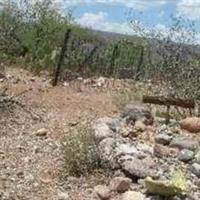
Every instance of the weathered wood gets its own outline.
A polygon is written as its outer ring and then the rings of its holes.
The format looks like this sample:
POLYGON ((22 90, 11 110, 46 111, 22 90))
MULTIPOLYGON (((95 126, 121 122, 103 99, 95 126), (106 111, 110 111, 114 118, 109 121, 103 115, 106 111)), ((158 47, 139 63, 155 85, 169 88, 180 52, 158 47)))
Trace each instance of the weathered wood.
POLYGON ((78 73, 80 73, 83 77, 83 73, 85 65, 90 61, 90 58, 91 60, 93 55, 94 55, 98 48, 97 46, 94 46, 92 50, 91 50, 89 54, 79 66, 78 73))
POLYGON ((144 48, 145 47, 141 46, 140 55, 138 64, 136 70, 135 80, 138 81, 141 74, 142 67, 144 58, 144 48))
POLYGON ((61 48, 61 53, 59 59, 57 67, 55 71, 54 78, 52 84, 54 86, 56 86, 58 81, 58 79, 60 72, 62 64, 64 59, 65 53, 67 49, 67 46, 71 31, 71 29, 68 29, 66 33, 65 32, 65 36, 62 49, 61 48))
POLYGON ((195 101, 191 99, 187 99, 171 98, 166 98, 162 96, 144 96, 143 99, 143 103, 147 103, 160 105, 169 106, 176 106, 184 108, 194 109, 195 107, 195 101))

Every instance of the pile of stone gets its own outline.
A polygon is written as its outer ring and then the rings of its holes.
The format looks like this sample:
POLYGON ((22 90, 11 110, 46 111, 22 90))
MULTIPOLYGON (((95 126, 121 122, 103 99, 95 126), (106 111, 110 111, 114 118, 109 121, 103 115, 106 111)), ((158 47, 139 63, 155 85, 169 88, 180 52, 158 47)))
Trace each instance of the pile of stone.
POLYGON ((162 125, 154 125, 154 119, 148 107, 137 103, 134 103, 127 105, 119 116, 112 118, 106 117, 95 120, 92 124, 93 133, 99 144, 102 161, 109 164, 109 167, 114 171, 120 171, 124 178, 118 177, 113 179, 111 186, 98 186, 95 190, 101 199, 110 199, 112 195, 110 191, 114 191, 111 188, 120 193, 120 198, 127 200, 144 200, 163 199, 170 196, 177 199, 195 200, 200 199, 200 192, 199 188, 200 184, 200 138, 198 134, 192 134, 184 132, 178 127, 162 125), (177 174, 181 171, 180 175, 175 175, 176 179, 170 177, 172 173, 177 174), (134 185, 133 189, 130 188, 134 185))

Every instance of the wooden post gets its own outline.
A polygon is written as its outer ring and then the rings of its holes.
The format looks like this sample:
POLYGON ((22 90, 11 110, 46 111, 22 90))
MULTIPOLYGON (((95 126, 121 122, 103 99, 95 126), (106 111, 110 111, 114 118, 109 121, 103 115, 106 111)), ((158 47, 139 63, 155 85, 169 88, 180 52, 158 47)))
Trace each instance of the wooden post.
POLYGON ((187 108, 194 109, 195 107, 195 101, 191 99, 187 99, 171 98, 166 98, 162 96, 144 96, 143 99, 143 103, 148 103, 160 105, 168 106, 168 105, 181 107, 183 108, 187 108))
POLYGON ((175 106, 184 108, 193 109, 195 108, 195 101, 191 99, 184 99, 170 98, 166 98, 162 96, 144 96, 143 99, 143 103, 147 103, 160 105, 167 106, 166 117, 166 124, 169 124, 170 120, 170 106, 175 106))
POLYGON ((142 66, 144 59, 144 48, 145 47, 141 46, 140 55, 138 64, 136 69, 135 80, 138 81, 141 74, 142 66))
POLYGON ((93 46, 93 48, 90 52, 88 56, 87 56, 83 62, 83 64, 82 62, 79 66, 78 73, 80 73, 83 77, 83 71, 85 66, 88 62, 91 58, 92 60, 92 56, 94 55, 98 48, 96 45, 94 48, 93 46))
POLYGON ((56 70, 55 71, 54 78, 52 82, 52 85, 55 86, 57 85, 58 79, 60 72, 62 64, 64 59, 65 53, 67 49, 67 46, 69 39, 71 31, 71 29, 68 29, 65 34, 65 36, 63 44, 60 55, 56 70))
POLYGON ((166 122, 164 123, 169 124, 170 122, 170 106, 168 104, 167 106, 166 118, 166 122))
POLYGON ((119 52, 119 48, 118 44, 114 44, 114 45, 111 58, 110 67, 108 75, 111 76, 112 76, 115 71, 115 61, 119 53, 118 50, 119 52))

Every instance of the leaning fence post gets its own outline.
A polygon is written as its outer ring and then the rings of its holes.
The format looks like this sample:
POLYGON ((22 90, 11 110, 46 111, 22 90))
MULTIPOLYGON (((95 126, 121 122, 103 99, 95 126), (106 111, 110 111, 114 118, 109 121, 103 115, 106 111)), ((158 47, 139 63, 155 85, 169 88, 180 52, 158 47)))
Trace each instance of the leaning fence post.
POLYGON ((167 126, 170 122, 170 105, 167 105, 166 117, 166 121, 165 122, 167 126))
POLYGON ((56 86, 58 81, 58 79, 60 72, 61 68, 64 58, 65 53, 67 49, 67 46, 69 39, 71 31, 71 29, 68 29, 65 34, 65 36, 63 44, 60 55, 57 66, 55 71, 54 76, 52 83, 53 86, 56 86))

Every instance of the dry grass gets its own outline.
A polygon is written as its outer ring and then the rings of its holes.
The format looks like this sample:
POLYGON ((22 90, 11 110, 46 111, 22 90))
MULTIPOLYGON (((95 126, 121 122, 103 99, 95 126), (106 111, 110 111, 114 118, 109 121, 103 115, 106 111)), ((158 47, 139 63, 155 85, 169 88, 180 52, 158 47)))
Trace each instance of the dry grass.
POLYGON ((63 148, 65 161, 65 165, 66 175, 75 176, 79 176, 86 175, 94 171, 94 170, 102 168, 102 166, 99 149, 96 141, 94 137, 89 130, 84 126, 82 125, 78 127, 71 130, 70 131, 65 138, 63 144, 63 148))
POLYGON ((145 88, 144 88, 137 86, 133 86, 129 88, 124 88, 118 91, 119 92, 114 92, 110 94, 111 96, 111 100, 114 105, 119 109, 121 109, 127 104, 134 101, 141 101, 142 99, 142 97, 146 92, 145 88))

